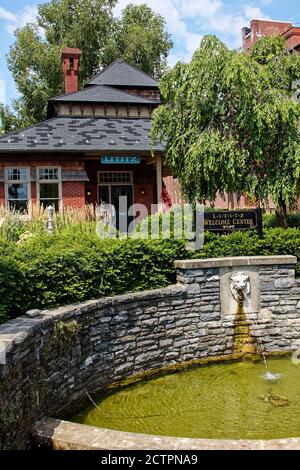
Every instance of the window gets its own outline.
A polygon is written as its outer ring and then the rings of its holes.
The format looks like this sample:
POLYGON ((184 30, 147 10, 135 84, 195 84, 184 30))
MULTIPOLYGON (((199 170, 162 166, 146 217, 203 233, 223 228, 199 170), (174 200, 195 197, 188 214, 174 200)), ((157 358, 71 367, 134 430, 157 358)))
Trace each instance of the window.
POLYGON ((101 184, 131 184, 132 180, 132 173, 130 172, 123 172, 119 171, 121 172, 99 172, 98 176, 100 185, 101 184))
POLYGON ((27 212, 28 208, 29 196, 30 187, 29 168, 6 168, 5 173, 5 185, 7 205, 11 209, 22 212, 27 212))
POLYGON ((61 196, 61 173, 60 168, 54 167, 41 167, 37 169, 38 196, 41 205, 46 208, 50 205, 58 212, 60 204, 61 196))

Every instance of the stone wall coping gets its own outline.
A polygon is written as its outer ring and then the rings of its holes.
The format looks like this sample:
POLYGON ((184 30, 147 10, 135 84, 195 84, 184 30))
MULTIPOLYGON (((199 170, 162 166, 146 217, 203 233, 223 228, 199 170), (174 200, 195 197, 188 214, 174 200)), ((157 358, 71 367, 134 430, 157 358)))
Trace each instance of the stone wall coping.
POLYGON ((126 449, 131 450, 203 450, 300 450, 300 438, 292 438, 268 440, 235 440, 187 438, 142 434, 125 432, 95 427, 51 418, 46 417, 36 424, 34 431, 34 438, 41 447, 45 446, 49 446, 56 450, 104 450, 117 451, 126 449))
POLYGON ((9 342, 13 343, 16 340, 20 341, 24 339, 36 329, 42 328, 47 324, 53 321, 66 320, 70 317, 74 317, 83 315, 87 312, 91 312, 103 308, 117 306, 123 304, 125 309, 127 303, 139 302, 163 298, 165 296, 172 296, 176 297, 181 295, 187 290, 185 286, 178 284, 174 284, 164 288, 141 291, 86 301, 76 304, 63 306, 51 309, 41 311, 40 315, 35 317, 29 317, 25 315, 18 317, 0 325, 0 341, 9 342))
POLYGON ((242 257, 226 257, 222 258, 200 259, 183 260, 175 261, 175 268, 185 270, 195 269, 214 268, 223 267, 246 266, 255 266, 260 265, 264 266, 269 265, 293 265, 297 263, 297 259, 295 256, 285 255, 280 255, 276 256, 264 256, 242 257))

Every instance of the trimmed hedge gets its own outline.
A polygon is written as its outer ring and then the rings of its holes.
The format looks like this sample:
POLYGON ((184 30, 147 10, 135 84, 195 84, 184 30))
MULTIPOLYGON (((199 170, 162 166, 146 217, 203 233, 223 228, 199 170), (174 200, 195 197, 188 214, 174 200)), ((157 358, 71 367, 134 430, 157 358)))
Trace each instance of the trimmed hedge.
POLYGON ((293 255, 298 258, 298 262, 296 266, 296 275, 300 277, 300 230, 295 228, 284 229, 278 228, 264 230, 264 238, 260 239, 255 232, 236 232, 226 236, 219 236, 211 233, 205 234, 205 242, 201 251, 193 254, 194 258, 207 258, 239 256, 256 256, 279 255, 293 255))
MULTIPOLYGON (((266 228, 271 228, 278 227, 278 222, 277 218, 275 214, 265 213, 263 215, 263 226, 266 228)), ((299 212, 295 212, 293 213, 289 213, 287 216, 287 226, 291 228, 300 228, 300 214, 299 212)))
MULTIPOLYGON (((223 236, 206 233, 204 247, 198 252, 186 251, 184 241, 155 240, 151 241, 131 239, 111 240, 100 240, 92 231, 80 232, 65 230, 54 236, 40 235, 17 244, 11 241, 0 240, 0 322, 10 317, 14 317, 32 308, 48 308, 81 301, 134 291, 163 287, 175 281, 174 260, 188 258, 208 258, 230 256, 244 256, 289 254, 297 256, 300 262, 300 231, 296 228, 285 229, 276 228, 266 230, 262 240, 254 233, 244 233, 238 232, 223 236)), ((300 276, 300 263, 297 263, 296 273, 300 276)))
POLYGON ((83 301, 89 299, 135 291, 156 288, 165 286, 175 281, 174 259, 183 259, 188 256, 183 242, 124 240, 100 240, 94 235, 84 239, 47 236, 32 239, 18 245, 12 242, 0 242, 1 257, 0 262, 0 317, 2 321, 9 317, 14 317, 32 308, 46 308, 83 301))

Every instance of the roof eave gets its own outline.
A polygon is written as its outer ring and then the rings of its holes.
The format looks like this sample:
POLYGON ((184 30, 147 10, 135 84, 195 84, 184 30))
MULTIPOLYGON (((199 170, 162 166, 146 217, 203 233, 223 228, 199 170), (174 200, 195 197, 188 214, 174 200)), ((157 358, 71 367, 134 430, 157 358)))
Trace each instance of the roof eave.
POLYGON ((41 149, 37 148, 27 149, 0 149, 0 154, 14 153, 14 154, 43 153, 47 154, 54 153, 54 154, 59 153, 68 153, 85 154, 86 152, 91 153, 95 152, 100 154, 104 152, 107 154, 111 153, 113 154, 122 152, 123 153, 127 153, 127 152, 132 154, 133 151, 149 155, 151 155, 153 150, 156 153, 164 154, 164 149, 159 148, 147 149, 133 149, 123 148, 125 149, 119 148, 114 149, 108 148, 110 149, 98 149, 94 148, 78 149, 41 149))

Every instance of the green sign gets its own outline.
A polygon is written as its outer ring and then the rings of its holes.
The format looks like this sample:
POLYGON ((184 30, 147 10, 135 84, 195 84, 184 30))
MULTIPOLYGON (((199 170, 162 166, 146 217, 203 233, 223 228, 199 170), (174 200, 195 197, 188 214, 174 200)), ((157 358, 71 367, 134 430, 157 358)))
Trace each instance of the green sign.
POLYGON ((104 164, 140 164, 141 160, 139 156, 102 156, 101 159, 101 163, 104 164))

